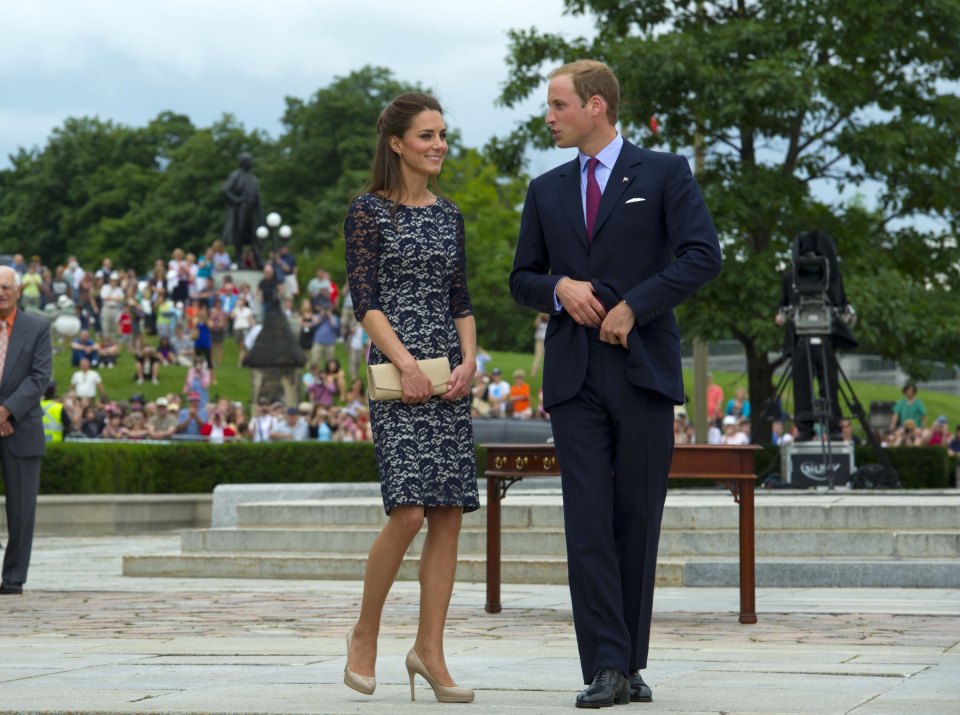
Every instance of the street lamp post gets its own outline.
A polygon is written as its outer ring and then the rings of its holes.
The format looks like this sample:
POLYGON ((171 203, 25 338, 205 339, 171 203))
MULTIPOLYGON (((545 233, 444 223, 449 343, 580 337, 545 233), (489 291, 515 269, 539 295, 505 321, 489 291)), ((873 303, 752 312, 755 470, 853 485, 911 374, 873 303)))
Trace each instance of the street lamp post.
POLYGON ((286 244, 292 236, 292 230, 289 225, 282 224, 282 218, 278 212, 270 212, 265 219, 266 225, 262 225, 256 229, 256 235, 262 245, 269 242, 270 248, 276 251, 282 245, 286 244))
MULTIPOLYGON (((254 404, 282 402, 288 406, 295 406, 299 401, 301 371, 306 362, 306 357, 299 345, 282 310, 279 298, 283 282, 279 281, 269 302, 265 300, 262 306, 262 328, 252 347, 243 360, 243 365, 251 369, 252 400, 254 404)), ((292 234, 292 229, 283 223, 279 213, 271 212, 266 217, 266 225, 257 228, 256 235, 262 245, 269 242, 271 249, 277 250, 288 242, 292 234)))

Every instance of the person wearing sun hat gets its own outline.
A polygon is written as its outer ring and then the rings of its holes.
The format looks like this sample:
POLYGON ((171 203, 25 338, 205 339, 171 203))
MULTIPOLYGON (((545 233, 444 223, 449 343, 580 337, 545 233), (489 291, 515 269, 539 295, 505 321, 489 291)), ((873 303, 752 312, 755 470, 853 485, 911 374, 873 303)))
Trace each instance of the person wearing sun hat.
POLYGON ((160 396, 155 402, 157 412, 148 422, 147 428, 151 439, 163 440, 168 439, 175 433, 178 425, 177 417, 172 414, 169 409, 169 403, 166 397, 160 396))
POLYGON ((939 415, 936 419, 932 428, 926 436, 925 444, 929 446, 944 446, 949 442, 950 438, 948 427, 948 421, 946 415, 939 415))
POLYGON ((491 415, 497 417, 502 417, 506 415, 506 407, 508 403, 510 395, 510 385, 502 379, 502 372, 500 368, 494 368, 491 373, 491 381, 488 386, 488 400, 491 406, 491 415))
POLYGON ((187 395, 188 406, 180 410, 179 421, 176 430, 176 434, 195 436, 201 435, 201 429, 207 421, 207 417, 205 408, 201 403, 201 397, 198 392, 192 391, 187 395))

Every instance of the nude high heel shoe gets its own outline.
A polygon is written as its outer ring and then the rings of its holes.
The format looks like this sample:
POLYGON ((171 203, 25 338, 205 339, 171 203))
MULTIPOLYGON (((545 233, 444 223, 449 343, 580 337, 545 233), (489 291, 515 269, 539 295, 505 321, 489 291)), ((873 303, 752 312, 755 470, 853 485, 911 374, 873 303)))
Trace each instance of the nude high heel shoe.
MULTIPOLYGON (((349 662, 345 665, 344 672, 344 683, 349 687, 365 695, 372 695, 376 687, 375 676, 366 676, 360 675, 349 670, 349 662)), ((347 646, 347 656, 348 662, 354 628, 352 627, 346 636, 347 646)))
POLYGON ((438 702, 447 703, 468 703, 474 701, 474 691, 470 689, 440 685, 428 672, 415 650, 411 649, 406 657, 406 668, 410 679, 411 701, 415 701, 415 690, 414 686, 415 674, 421 675, 432 688, 438 702))

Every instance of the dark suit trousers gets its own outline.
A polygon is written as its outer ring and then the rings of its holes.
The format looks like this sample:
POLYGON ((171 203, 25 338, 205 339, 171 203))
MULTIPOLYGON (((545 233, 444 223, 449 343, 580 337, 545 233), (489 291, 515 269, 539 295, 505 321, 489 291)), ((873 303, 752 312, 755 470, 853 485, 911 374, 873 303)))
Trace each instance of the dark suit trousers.
POLYGON ((615 668, 625 673, 646 668, 660 527, 673 448, 673 403, 666 397, 626 381, 626 349, 599 342, 597 330, 588 330, 590 341, 586 379, 578 395, 551 408, 550 415, 561 470, 569 580, 575 625, 584 682, 589 683, 600 668, 615 668))
POLYGON ((3 560, 2 581, 7 584, 22 585, 26 581, 32 546, 42 457, 16 457, 12 455, 5 439, 0 439, 0 464, 2 464, 5 493, 5 506, 8 531, 8 540, 3 560))

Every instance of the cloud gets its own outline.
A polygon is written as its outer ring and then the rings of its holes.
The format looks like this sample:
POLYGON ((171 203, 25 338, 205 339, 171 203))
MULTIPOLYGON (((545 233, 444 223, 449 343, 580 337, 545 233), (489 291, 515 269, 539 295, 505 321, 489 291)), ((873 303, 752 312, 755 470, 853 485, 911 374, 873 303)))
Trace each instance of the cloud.
POLYGON ((590 20, 562 16, 563 0, 539 0, 535 3, 495 0, 478 3, 436 3, 420 6, 382 0, 325 1, 279 0, 269 4, 216 0, 84 0, 6 0, 4 7, 4 42, 0 44, 0 96, 4 96, 4 113, 0 125, 0 167, 17 147, 42 144, 50 130, 69 116, 95 115, 129 124, 141 124, 165 109, 188 114, 196 124, 208 124, 228 110, 247 126, 278 133, 286 95, 306 98, 336 78, 368 64, 389 67, 398 79, 419 83, 438 94, 447 108, 450 126, 459 129, 469 145, 483 145, 493 134, 502 134, 544 102, 539 96, 518 111, 499 108, 493 104, 506 77, 507 29, 531 27, 572 36, 591 33, 590 20))

